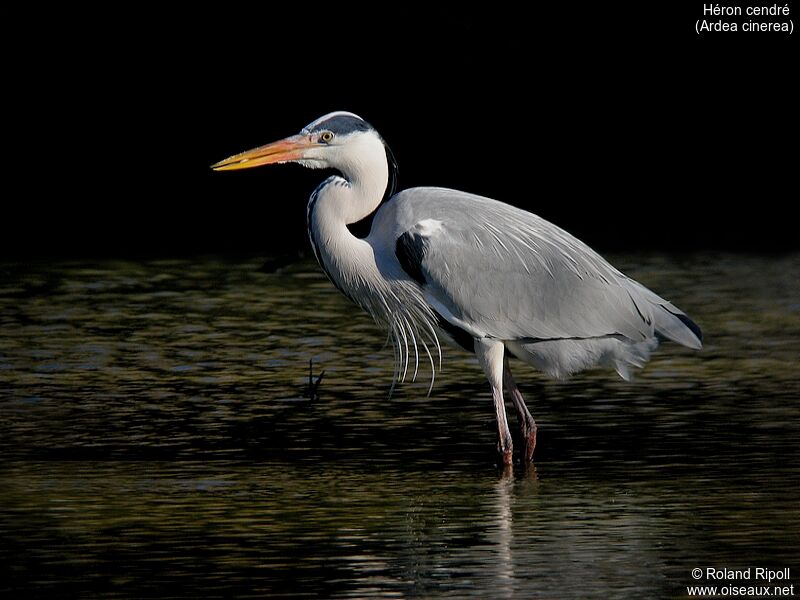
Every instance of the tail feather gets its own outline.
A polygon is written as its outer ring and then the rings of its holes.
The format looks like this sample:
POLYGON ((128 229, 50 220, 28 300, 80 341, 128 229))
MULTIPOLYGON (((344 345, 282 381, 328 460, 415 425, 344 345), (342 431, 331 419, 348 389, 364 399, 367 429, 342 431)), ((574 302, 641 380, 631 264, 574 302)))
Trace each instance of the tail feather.
POLYGON ((656 334, 670 340, 692 349, 698 350, 702 348, 702 332, 699 326, 690 319, 687 315, 670 305, 670 309, 661 304, 654 313, 656 334))
POLYGON ((656 335, 662 339, 667 339, 692 349, 698 350, 702 348, 702 332, 699 326, 682 311, 669 302, 641 284, 632 280, 628 280, 628 284, 637 294, 651 305, 654 328, 656 335))

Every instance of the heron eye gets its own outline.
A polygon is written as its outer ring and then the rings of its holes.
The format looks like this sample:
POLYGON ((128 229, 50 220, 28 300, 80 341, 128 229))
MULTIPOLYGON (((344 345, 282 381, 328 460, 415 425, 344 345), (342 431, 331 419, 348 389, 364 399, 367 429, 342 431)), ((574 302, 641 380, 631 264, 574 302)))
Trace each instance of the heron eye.
POLYGON ((334 135, 332 132, 328 131, 323 131, 325 132, 322 132, 319 139, 324 142, 327 143, 331 141, 333 139, 334 135))

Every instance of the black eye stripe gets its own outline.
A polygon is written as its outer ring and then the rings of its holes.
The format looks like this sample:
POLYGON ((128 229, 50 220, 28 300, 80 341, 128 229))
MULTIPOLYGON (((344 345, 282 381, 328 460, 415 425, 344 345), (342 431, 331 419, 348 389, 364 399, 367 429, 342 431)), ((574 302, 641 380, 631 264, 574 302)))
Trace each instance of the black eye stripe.
POLYGON ((345 115, 337 114, 322 121, 313 123, 309 127, 310 132, 330 131, 335 135, 345 135, 351 133, 371 130, 371 126, 361 119, 353 115, 345 115))

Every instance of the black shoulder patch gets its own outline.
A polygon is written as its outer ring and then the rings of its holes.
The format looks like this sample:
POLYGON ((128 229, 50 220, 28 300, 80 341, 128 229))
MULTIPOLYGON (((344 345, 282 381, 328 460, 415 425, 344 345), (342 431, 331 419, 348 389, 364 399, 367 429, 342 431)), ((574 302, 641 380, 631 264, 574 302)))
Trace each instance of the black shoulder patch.
POLYGON ((422 262, 427 252, 429 242, 427 238, 415 233, 405 232, 396 241, 395 253, 402 267, 406 273, 421 285, 425 285, 426 282, 422 267, 422 262))

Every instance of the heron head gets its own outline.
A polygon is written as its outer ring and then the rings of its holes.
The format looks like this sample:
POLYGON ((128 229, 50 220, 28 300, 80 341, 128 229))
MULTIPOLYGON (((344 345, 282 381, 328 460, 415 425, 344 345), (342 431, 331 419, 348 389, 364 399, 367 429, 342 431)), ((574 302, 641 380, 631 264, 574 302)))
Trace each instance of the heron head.
POLYGON ((343 168, 347 163, 357 159, 360 153, 383 147, 383 141, 372 126, 353 113, 339 111, 330 113, 314 121, 302 129, 300 133, 283 139, 230 157, 215 164, 211 168, 218 171, 243 169, 278 163, 296 162, 308 168, 343 168))

